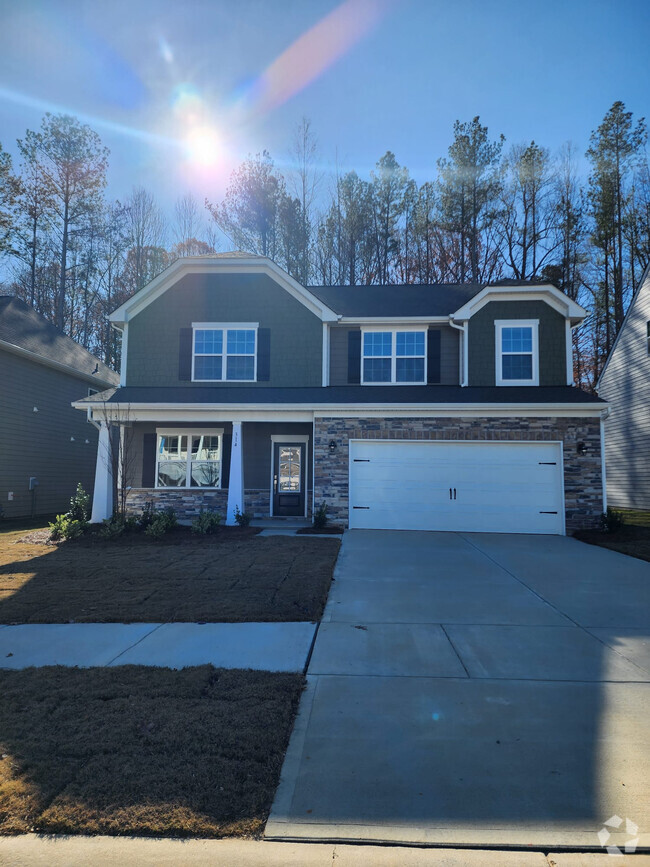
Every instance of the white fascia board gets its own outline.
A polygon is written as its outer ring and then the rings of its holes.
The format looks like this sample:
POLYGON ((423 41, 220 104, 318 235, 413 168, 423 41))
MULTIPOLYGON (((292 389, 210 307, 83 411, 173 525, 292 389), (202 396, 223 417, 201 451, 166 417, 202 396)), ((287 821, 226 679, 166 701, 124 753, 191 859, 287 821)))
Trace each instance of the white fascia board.
POLYGON ((573 323, 580 323, 587 315, 587 311, 551 284, 539 284, 532 286, 502 286, 496 285, 488 286, 483 289, 452 315, 454 320, 460 321, 469 319, 490 301, 516 301, 543 300, 573 323))
POLYGON ((402 326, 413 324, 422 325, 423 323, 440 324, 449 324, 449 316, 408 316, 404 317, 396 316, 367 316, 363 317, 355 316, 341 316, 339 320, 339 324, 366 325, 393 324, 398 324, 402 326))
POLYGON ((90 383, 111 388, 117 385, 115 381, 108 381, 98 376, 99 374, 85 373, 74 367, 54 360, 47 357, 15 345, 0 339, 0 348, 18 356, 20 356, 39 364, 68 374, 81 379, 90 383))
MULTIPOLYGON (((191 421, 216 417, 230 419, 236 416, 242 420, 254 420, 262 417, 266 420, 275 417, 278 421, 287 420, 310 421, 315 417, 404 417, 409 416, 448 417, 452 416, 493 417, 542 416, 599 417, 607 408, 603 403, 593 404, 519 404, 513 403, 493 404, 480 403, 380 404, 352 404, 348 406, 320 404, 301 407, 296 404, 188 404, 181 406, 177 404, 99 404, 95 401, 94 406, 103 414, 118 415, 128 414, 131 421, 136 420, 186 418, 191 421)), ((89 409, 89 402, 79 401, 72 405, 79 409, 89 409)))
POLYGON ((264 274, 272 279, 323 321, 338 321, 339 316, 270 259, 266 258, 216 258, 218 259, 187 257, 177 260, 134 296, 109 315, 109 320, 113 323, 123 323, 130 320, 163 294, 184 276, 188 274, 264 274))

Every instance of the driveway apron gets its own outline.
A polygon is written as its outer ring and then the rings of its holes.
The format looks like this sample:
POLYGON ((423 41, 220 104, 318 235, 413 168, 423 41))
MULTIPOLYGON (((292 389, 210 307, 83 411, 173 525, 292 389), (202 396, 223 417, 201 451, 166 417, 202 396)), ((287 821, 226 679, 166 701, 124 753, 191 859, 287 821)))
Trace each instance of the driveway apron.
POLYGON ((345 534, 326 611, 314 645, 305 692, 265 834, 270 839, 356 840, 430 844, 601 848, 605 827, 608 845, 650 845, 650 564, 562 537, 374 531, 350 531, 345 534))

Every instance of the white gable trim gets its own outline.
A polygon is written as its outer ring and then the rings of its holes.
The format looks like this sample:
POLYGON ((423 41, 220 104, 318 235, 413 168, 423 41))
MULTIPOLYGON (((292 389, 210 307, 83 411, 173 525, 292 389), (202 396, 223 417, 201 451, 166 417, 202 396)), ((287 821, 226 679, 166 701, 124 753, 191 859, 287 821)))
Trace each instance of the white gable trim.
POLYGON ((164 293, 187 274, 263 274, 270 277, 291 295, 324 322, 338 322, 339 316, 270 259, 261 257, 242 258, 238 257, 224 258, 185 257, 177 260, 164 271, 109 316, 109 320, 115 325, 120 326, 129 321, 164 293))
POLYGON ((451 317, 456 321, 467 321, 487 304, 493 301, 519 301, 542 300, 566 318, 570 319, 572 323, 579 324, 587 315, 587 311, 551 284, 541 284, 532 286, 505 286, 493 285, 487 286, 454 313, 451 317))

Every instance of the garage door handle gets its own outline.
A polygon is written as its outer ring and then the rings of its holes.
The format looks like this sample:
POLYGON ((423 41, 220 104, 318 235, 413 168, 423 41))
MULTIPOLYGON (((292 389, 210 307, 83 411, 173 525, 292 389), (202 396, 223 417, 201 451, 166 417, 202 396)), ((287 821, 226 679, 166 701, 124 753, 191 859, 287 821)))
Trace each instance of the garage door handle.
POLYGON ((538 513, 543 514, 551 514, 556 515, 559 513, 556 511, 541 511, 538 513))
POLYGON ((453 491, 454 496, 454 500, 456 500, 456 488, 454 488, 453 491))
POLYGON ((370 462, 370 459, 353 459, 353 462, 370 462))
POLYGON ((450 488, 449 491, 449 497, 451 501, 452 498, 452 488, 450 488))
POLYGON ((353 509, 359 510, 360 509, 365 510, 369 510, 370 508, 371 507, 363 506, 353 506, 353 509))
POLYGON ((555 462, 538 462, 539 465, 550 465, 555 466, 558 464, 555 462))

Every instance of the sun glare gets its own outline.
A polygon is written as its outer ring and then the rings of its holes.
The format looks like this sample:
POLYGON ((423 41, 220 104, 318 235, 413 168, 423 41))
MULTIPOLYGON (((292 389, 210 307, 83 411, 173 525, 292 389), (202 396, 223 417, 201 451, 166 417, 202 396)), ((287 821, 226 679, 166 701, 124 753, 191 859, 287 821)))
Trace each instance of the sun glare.
POLYGON ((195 165, 206 167, 214 165, 220 154, 220 144, 219 139, 215 131, 208 127, 199 127, 190 131, 186 137, 185 141, 186 149, 189 161, 195 165))

